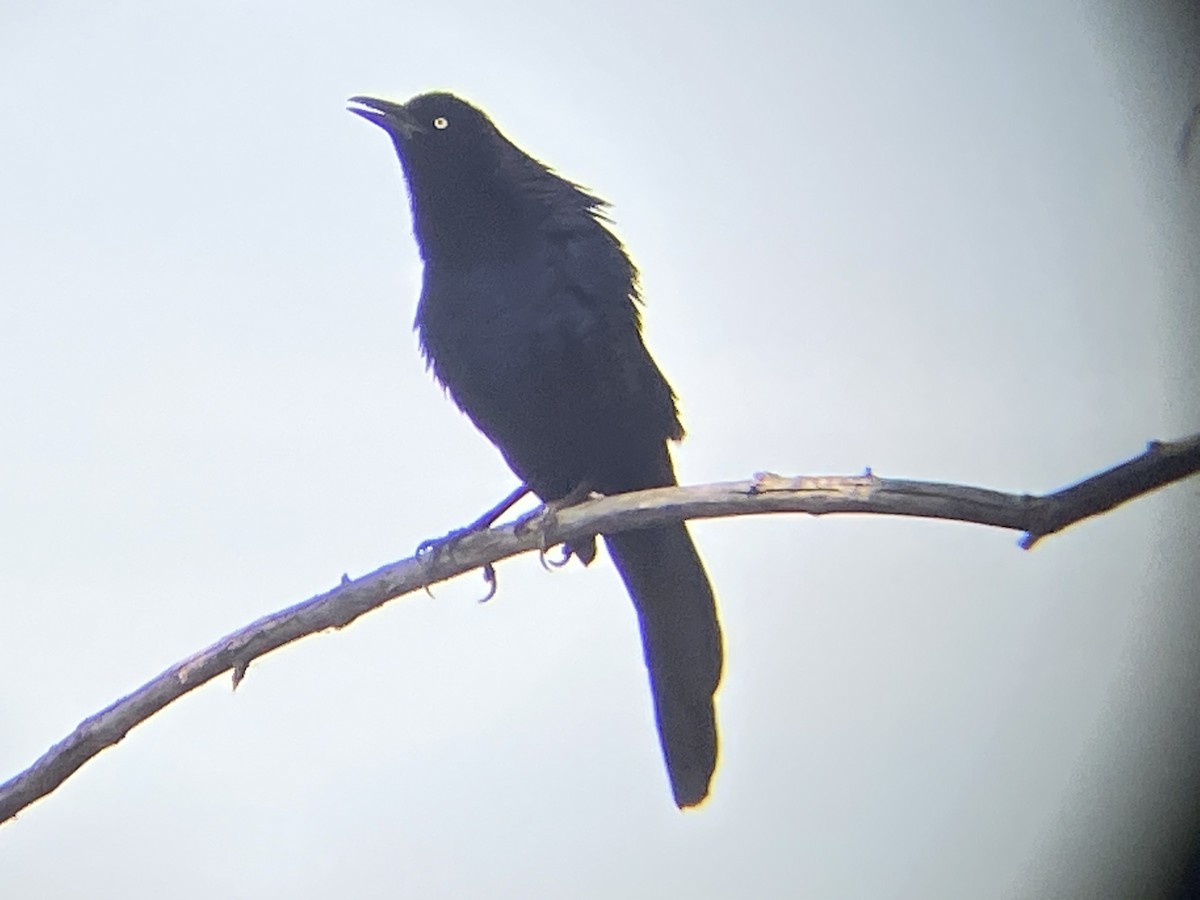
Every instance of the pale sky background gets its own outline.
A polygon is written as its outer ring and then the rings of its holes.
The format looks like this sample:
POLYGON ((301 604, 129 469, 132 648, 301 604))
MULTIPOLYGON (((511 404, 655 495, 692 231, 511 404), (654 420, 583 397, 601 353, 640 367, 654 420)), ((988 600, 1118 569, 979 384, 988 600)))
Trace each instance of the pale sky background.
MULTIPOLYGON (((1200 159, 1185 171, 1174 156, 1180 128, 1200 93, 1196 24, 1153 4, 1051 0, 939 3, 342 2, 67 3, 2 0, 0 33, 0 780, 18 772, 83 719, 223 633, 410 553, 420 540, 468 522, 515 484, 499 456, 430 381, 410 329, 421 274, 399 167, 385 135, 343 110, 346 97, 452 89, 482 105, 520 146, 606 197, 644 278, 648 343, 680 395, 689 437, 676 456, 688 483, 746 478, 753 472, 879 474, 1042 493, 1138 453, 1146 440, 1200 431, 1200 159)), ((685 815, 671 805, 631 608, 608 561, 547 575, 532 555, 501 564, 499 597, 481 608, 477 574, 392 604, 340 633, 315 636, 255 663, 236 694, 224 677, 169 707, 0 831, 0 897, 14 898, 638 897, 997 898, 1151 896, 1165 881, 1199 796, 1200 481, 1192 479, 1021 552, 1014 534, 967 525, 858 518, 763 517, 693 525, 719 596, 729 658, 719 700, 723 752, 709 803, 685 815)))

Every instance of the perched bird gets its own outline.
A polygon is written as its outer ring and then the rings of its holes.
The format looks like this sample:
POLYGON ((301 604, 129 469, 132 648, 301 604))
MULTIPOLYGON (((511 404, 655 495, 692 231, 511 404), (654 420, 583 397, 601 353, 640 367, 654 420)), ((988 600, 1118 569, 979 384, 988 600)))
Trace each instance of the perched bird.
MULTIPOLYGON (((426 93, 401 104, 363 96, 351 98, 350 110, 384 129, 393 140, 408 184, 414 231, 425 266, 415 323, 424 355, 434 374, 456 403, 501 452, 511 469, 543 501, 551 502, 593 491, 608 495, 677 484, 667 444, 684 436, 672 390, 643 344, 636 271, 619 241, 605 225, 605 201, 558 175, 511 143, 481 110, 449 93, 426 93)), ((713 696, 720 680, 723 651, 713 591, 685 524, 675 524, 608 535, 604 540, 637 610, 663 751, 677 806, 694 806, 706 797, 718 754, 713 696)), ((594 553, 594 545, 570 548, 587 564, 594 553)))

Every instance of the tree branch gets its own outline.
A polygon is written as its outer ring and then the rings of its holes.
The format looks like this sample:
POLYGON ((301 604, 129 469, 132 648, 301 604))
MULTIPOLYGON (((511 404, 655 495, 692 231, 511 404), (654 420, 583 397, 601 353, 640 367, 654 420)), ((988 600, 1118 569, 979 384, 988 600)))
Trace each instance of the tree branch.
POLYGON ((331 591, 253 622, 175 665, 82 723, 26 770, 0 786, 0 824, 35 801, 53 791, 92 757, 123 739, 128 732, 173 701, 224 672, 232 671, 235 688, 252 660, 300 638, 330 628, 341 628, 396 597, 516 555, 584 537, 691 519, 792 512, 813 514, 866 513, 964 521, 1025 532, 1019 543, 1027 550, 1043 537, 1200 470, 1199 434, 1174 442, 1150 442, 1144 454, 1054 493, 1038 496, 1008 494, 969 486, 878 478, 869 471, 860 476, 786 477, 762 472, 749 481, 657 489, 586 501, 548 516, 531 517, 453 540, 424 556, 404 559, 355 580, 348 579, 331 591))

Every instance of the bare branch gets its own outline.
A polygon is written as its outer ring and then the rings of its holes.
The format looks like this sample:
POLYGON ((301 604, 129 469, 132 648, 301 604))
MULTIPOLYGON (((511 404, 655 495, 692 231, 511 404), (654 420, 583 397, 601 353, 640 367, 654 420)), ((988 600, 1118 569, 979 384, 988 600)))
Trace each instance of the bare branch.
POLYGON ((459 538, 422 557, 405 559, 354 580, 346 579, 331 591, 265 617, 229 635, 170 668, 104 710, 88 718, 26 770, 0 786, 0 823, 56 788, 91 758, 123 739, 128 732, 173 701, 226 671, 232 671, 235 688, 253 660, 299 638, 331 628, 341 628, 390 600, 480 567, 489 572, 493 563, 519 554, 594 535, 691 519, 792 512, 813 514, 866 513, 964 521, 1025 532, 1019 544, 1027 549, 1043 537, 1200 470, 1199 434, 1176 442, 1151 442, 1144 454, 1066 488, 1044 496, 1016 495, 967 486, 880 478, 869 472, 861 476, 786 477, 763 472, 748 481, 659 489, 585 501, 574 506, 459 538))

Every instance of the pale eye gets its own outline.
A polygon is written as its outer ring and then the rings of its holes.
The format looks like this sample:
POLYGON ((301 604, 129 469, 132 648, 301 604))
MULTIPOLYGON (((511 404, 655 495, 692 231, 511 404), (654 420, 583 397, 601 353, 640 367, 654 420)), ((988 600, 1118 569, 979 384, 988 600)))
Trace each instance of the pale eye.
POLYGON ((446 129, 449 124, 449 120, 441 115, 433 120, 432 124, 435 129, 442 130, 446 129))

